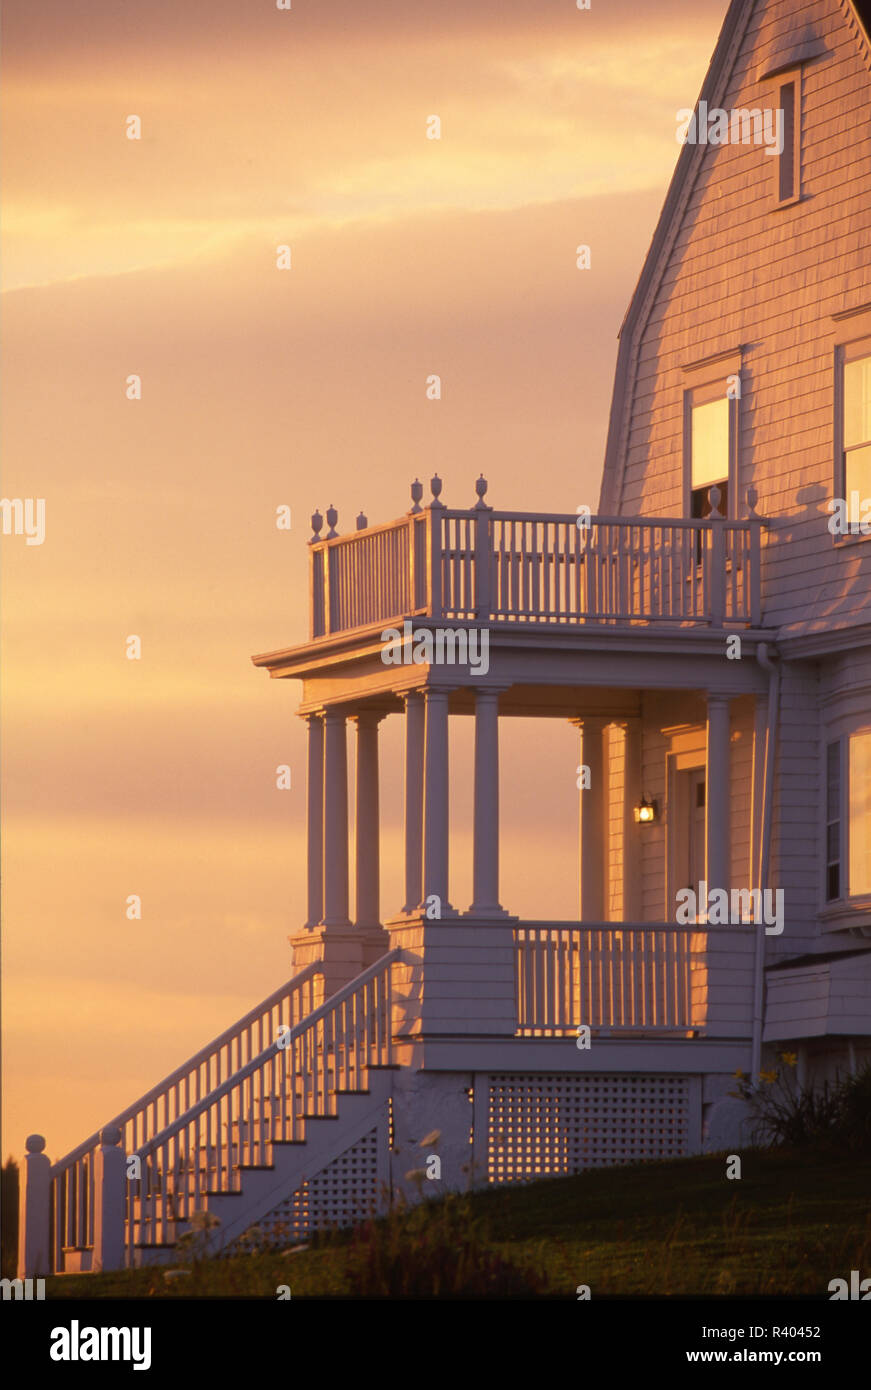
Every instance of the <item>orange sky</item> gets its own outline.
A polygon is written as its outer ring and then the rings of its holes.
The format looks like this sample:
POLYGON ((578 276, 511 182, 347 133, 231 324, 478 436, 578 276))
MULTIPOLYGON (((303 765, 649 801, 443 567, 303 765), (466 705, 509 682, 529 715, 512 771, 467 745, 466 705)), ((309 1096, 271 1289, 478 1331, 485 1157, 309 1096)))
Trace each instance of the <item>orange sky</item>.
MULTIPOLYGON (((494 506, 570 512, 597 501, 617 334, 677 155, 675 111, 694 103, 727 4, 722 0, 637 7, 637 0, 595 0, 586 12, 565 0, 295 1, 289 14, 250 0, 138 0, 7 0, 3 15, 4 95, 3 496, 46 498, 45 544, 3 537, 4 1153, 21 1154, 26 1133, 43 1132, 55 1160, 291 974, 286 934, 304 921, 304 730, 294 715, 298 686, 268 682, 249 655, 306 639, 308 515, 334 501, 344 532, 362 506, 373 523, 406 511, 411 479, 441 473, 448 505, 471 505, 483 470, 494 506), (275 790, 276 764, 292 764, 293 790, 275 790), (425 377, 442 375, 443 400, 425 400, 425 377), (292 245, 293 270, 275 269, 276 245, 292 245), (142 894, 143 921, 125 919, 129 893, 142 894), (143 400, 125 400, 125 378, 142 375, 143 400), (575 269, 577 243, 592 246, 592 270, 575 269), (275 508, 292 507, 292 532, 275 529, 275 508), (125 659, 125 638, 142 637, 142 661, 125 659), (142 140, 125 138, 127 115, 141 116, 142 140), (424 138, 429 115, 442 118, 441 141, 424 138)), ((532 741, 509 723, 503 735, 503 902, 517 913, 555 919, 575 915, 576 736, 567 725, 545 724, 532 741)), ((401 720, 383 727, 384 911, 401 905, 401 720)), ((453 721, 454 903, 470 901, 470 721, 453 721)))

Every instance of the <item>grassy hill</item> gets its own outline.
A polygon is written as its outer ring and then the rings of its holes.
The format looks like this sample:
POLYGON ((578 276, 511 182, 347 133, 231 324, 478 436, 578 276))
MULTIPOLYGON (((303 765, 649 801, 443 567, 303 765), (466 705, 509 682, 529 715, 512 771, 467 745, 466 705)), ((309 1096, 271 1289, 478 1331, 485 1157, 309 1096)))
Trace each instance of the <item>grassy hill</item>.
POLYGON ((826 1295, 829 1279, 871 1267, 871 1200, 866 1162, 779 1151, 746 1150, 741 1180, 727 1180, 725 1155, 589 1171, 573 1177, 486 1191, 423 1205, 357 1231, 325 1237, 303 1250, 255 1253, 227 1259, 186 1258, 189 1273, 166 1281, 163 1269, 152 1268, 105 1275, 64 1276, 48 1281, 48 1298, 254 1296, 274 1298, 279 1285, 290 1285, 293 1298, 364 1297, 528 1296, 574 1298, 577 1285, 588 1284, 593 1296, 826 1295))

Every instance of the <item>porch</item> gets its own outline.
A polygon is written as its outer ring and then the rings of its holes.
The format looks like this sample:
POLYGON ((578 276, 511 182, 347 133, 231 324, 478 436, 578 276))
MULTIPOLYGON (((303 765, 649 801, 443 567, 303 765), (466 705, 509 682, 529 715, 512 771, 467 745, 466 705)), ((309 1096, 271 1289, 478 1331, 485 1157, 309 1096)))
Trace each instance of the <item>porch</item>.
POLYGON ((675 919, 674 887, 701 880, 728 890, 733 873, 732 782, 734 756, 744 757, 750 785, 748 849, 737 880, 752 887, 761 882, 769 676, 753 658, 769 635, 759 625, 760 517, 732 523, 715 512, 707 521, 611 519, 492 512, 480 479, 478 505, 467 513, 446 510, 433 480, 433 501, 424 512, 416 484, 412 512, 395 522, 339 537, 335 509, 327 510, 328 535, 320 540, 321 517, 312 518, 310 642, 252 658, 274 678, 303 680, 300 714, 307 722, 307 918, 291 939, 297 966, 320 965, 325 999, 394 947, 418 964, 404 979, 406 1005, 395 1025, 396 1037, 464 1035, 563 1039, 584 1023, 599 1034, 693 1038, 722 1027, 721 1036, 749 1036, 752 979, 730 979, 728 988, 746 990, 739 1007, 719 1014, 709 968, 716 957, 728 972, 728 948, 737 931, 686 930, 675 919), (579 731, 578 922, 517 922, 500 898, 500 721, 515 716, 566 720, 579 731), (404 899, 384 917, 380 896, 379 725, 394 714, 404 721, 404 899), (454 715, 474 719, 472 901, 465 910, 451 900, 449 722, 454 715), (464 657, 387 662, 384 629, 412 619, 418 632, 433 633, 445 619, 460 628, 478 624, 489 640, 487 667, 476 670, 464 657), (687 768, 699 769, 704 793, 695 854, 679 861, 677 788, 687 768), (645 738, 664 740, 662 787, 645 774, 645 738), (447 1010, 436 1004, 440 961, 449 962, 456 988, 447 1010), (618 802, 608 774, 615 731, 623 742, 618 802), (356 730, 355 786, 348 786, 348 724, 356 730), (656 903, 642 890, 643 863, 661 885, 656 903), (743 660, 728 660, 726 640, 743 642, 743 660), (638 813, 652 801, 660 806, 650 825, 638 813), (616 859, 617 897, 608 890, 616 859), (350 796, 356 813, 351 844, 350 796))

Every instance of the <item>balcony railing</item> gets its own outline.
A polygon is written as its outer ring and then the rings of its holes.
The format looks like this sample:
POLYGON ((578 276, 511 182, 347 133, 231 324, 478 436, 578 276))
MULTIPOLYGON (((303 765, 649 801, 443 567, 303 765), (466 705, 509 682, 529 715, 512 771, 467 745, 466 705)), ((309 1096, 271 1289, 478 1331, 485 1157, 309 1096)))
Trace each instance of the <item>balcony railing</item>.
POLYGON ((502 512, 483 507, 457 511, 435 506, 390 523, 323 540, 313 539, 311 546, 311 638, 414 617, 483 624, 676 624, 688 626, 758 626, 761 620, 760 583, 760 533, 764 520, 620 518, 502 512))
POLYGON ((515 969, 518 1034, 529 1036, 564 1036, 575 1032, 580 1023, 606 1033, 686 1033, 694 1028, 691 987, 691 937, 698 928, 633 924, 587 926, 582 924, 538 923, 515 928, 515 969))

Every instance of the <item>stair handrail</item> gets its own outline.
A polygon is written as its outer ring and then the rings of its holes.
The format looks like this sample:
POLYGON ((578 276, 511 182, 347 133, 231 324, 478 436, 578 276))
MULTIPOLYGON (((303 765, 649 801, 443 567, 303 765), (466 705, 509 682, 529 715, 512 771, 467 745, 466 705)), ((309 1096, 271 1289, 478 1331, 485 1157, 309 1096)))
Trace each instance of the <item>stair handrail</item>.
MULTIPOLYGON (((183 1114, 135 1151, 143 1160, 230 1092, 233 1088, 253 1075, 277 1054, 290 1050, 290 1045, 315 1028, 318 1023, 332 1013, 343 1003, 350 1000, 360 989, 402 958, 404 953, 402 948, 393 948, 331 997, 291 1029, 282 1047, 276 1040, 183 1114)), ((388 1057, 392 1055, 392 1040, 389 1033, 386 1040, 388 1057)))
POLYGON ((187 1223, 201 1207, 203 1197, 237 1191, 235 1173, 242 1168, 255 1168, 271 1162, 271 1145, 276 1142, 301 1142, 308 1119, 332 1114, 336 1092, 358 1088, 364 1071, 372 1065, 390 1065, 392 1056, 392 966, 406 955, 401 948, 393 948, 270 1045, 136 1150, 140 1170, 128 1187, 123 1241, 129 1265, 133 1263, 135 1244, 165 1244, 180 1223, 187 1223))
POLYGON ((123 1128, 139 1111, 156 1104, 163 1094, 209 1060, 236 1039, 243 1031, 265 1013, 274 1008, 324 971, 321 962, 313 962, 287 981, 172 1072, 148 1092, 51 1166, 52 1180, 60 1175, 70 1166, 99 1145, 102 1131, 108 1127, 123 1128))

